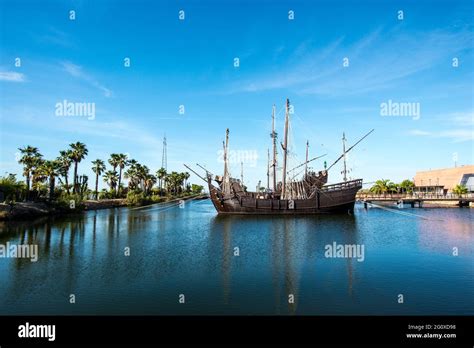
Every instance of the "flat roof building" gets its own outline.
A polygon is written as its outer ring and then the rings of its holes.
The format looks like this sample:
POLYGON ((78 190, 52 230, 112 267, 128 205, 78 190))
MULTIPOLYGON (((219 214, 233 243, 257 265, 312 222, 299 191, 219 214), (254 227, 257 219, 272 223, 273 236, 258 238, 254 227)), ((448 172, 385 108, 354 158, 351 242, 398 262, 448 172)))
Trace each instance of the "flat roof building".
POLYGON ((414 179, 415 192, 425 192, 446 193, 450 193, 456 185, 462 185, 466 186, 469 192, 474 192, 474 165, 465 165, 463 166, 417 172, 414 179))

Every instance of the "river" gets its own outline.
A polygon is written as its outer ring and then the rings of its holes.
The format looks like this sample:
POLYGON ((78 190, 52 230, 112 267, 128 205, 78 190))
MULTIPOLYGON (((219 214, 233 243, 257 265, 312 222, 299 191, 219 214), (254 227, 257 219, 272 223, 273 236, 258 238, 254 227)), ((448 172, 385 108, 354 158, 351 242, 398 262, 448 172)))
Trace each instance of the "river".
POLYGON ((357 204, 353 215, 329 215, 288 217, 270 216, 218 216, 209 200, 188 202, 182 207, 156 205, 138 208, 120 208, 87 212, 76 215, 42 219, 29 222, 0 222, 0 244, 38 244, 38 262, 23 258, 0 258, 0 314, 50 315, 55 314, 152 315, 196 314, 329 315, 426 315, 474 314, 474 208, 409 208, 390 211, 374 208, 366 210, 357 204), (363 245, 363 258, 326 258, 326 245, 363 245))

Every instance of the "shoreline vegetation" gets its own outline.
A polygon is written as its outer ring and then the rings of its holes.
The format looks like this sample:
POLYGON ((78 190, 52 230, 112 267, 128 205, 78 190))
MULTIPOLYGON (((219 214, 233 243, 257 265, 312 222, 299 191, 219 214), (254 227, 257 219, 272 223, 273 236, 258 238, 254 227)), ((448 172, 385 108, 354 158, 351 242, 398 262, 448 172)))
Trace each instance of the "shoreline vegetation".
MULTIPOLYGON (((27 219, 51 215, 64 215, 89 210, 103 209, 130 206, 142 206, 179 200, 206 198, 203 186, 188 183, 190 174, 186 172, 168 171, 162 167, 153 174, 147 166, 121 153, 113 153, 107 160, 97 159, 91 161, 94 178, 91 186, 88 176, 79 172, 79 164, 88 156, 88 148, 83 142, 70 143, 68 149, 59 151, 59 156, 51 160, 44 158, 38 148, 29 145, 19 149, 18 163, 23 166, 23 180, 17 179, 16 174, 7 174, 0 178, 0 220, 27 219), (109 187, 99 191, 99 184, 101 180, 109 187)), ((374 182, 371 188, 360 190, 358 196, 370 193, 379 195, 394 194, 412 194, 416 185, 410 180, 405 180, 398 184, 382 179, 374 182)), ((460 195, 467 192, 467 188, 459 185, 452 192, 460 195)), ((437 202, 427 204, 431 207, 445 207, 451 205, 437 202)))
MULTIPOLYGON (((390 180, 386 179, 381 179, 374 182, 372 186, 368 189, 363 189, 358 192, 358 195, 371 194, 383 195, 392 194, 413 194, 414 192, 415 186, 414 182, 408 179, 404 180, 400 183, 395 183, 390 180)), ((453 194, 460 195, 467 194, 468 190, 466 186, 462 185, 456 185, 452 191, 453 194)))
POLYGON ((189 183, 190 173, 173 171, 169 172, 164 168, 159 169, 153 175, 148 167, 133 159, 129 159, 126 154, 112 153, 107 161, 100 159, 91 161, 94 176, 91 188, 88 176, 79 173, 79 164, 88 156, 88 148, 83 142, 70 143, 68 149, 60 151, 57 158, 50 160, 44 158, 38 148, 29 145, 19 149, 20 153, 18 161, 23 167, 23 180, 17 179, 16 175, 10 173, 0 178, 0 220, 37 218, 41 216, 69 214, 89 210, 103 209, 127 206, 142 206, 179 200, 206 198, 203 186, 189 183), (99 183, 100 179, 109 187, 99 191, 99 183))
MULTIPOLYGON (((368 189, 359 190, 356 196, 357 200, 363 200, 372 195, 383 197, 388 199, 394 197, 401 198, 398 196, 406 196, 406 198, 411 198, 418 195, 423 196, 424 192, 415 192, 415 186, 413 181, 407 179, 402 181, 401 183, 395 183, 386 179, 382 179, 374 182, 372 186, 368 189)), ((444 197, 445 193, 437 193, 425 192, 428 196, 423 198, 423 206, 427 208, 444 208, 459 207, 459 202, 455 201, 442 201, 434 199, 430 201, 429 196, 437 196, 444 197)), ((456 185, 453 189, 450 195, 457 195, 461 201, 463 195, 468 194, 468 190, 466 186, 462 185, 456 185)), ((399 202, 387 201, 378 201, 377 204, 387 206, 397 205, 399 202)))

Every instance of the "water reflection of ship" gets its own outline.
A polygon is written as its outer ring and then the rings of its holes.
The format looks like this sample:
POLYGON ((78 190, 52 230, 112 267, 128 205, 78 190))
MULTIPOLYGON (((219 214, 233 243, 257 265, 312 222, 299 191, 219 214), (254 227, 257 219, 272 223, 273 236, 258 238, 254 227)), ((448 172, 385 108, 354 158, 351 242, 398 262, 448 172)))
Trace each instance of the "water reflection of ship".
MULTIPOLYGON (((298 236, 289 229, 290 222, 284 219, 283 226, 283 247, 284 253, 283 253, 285 262, 284 264, 285 268, 284 275, 284 284, 286 292, 286 303, 288 303, 288 310, 290 314, 295 314, 297 309, 299 284, 300 272, 298 272, 298 267, 297 263, 295 259, 294 248, 294 239, 298 236)), ((290 221, 295 225, 294 224, 294 220, 290 221)))
MULTIPOLYGON (((294 249, 295 239, 299 236, 292 232, 292 222, 284 219, 281 224, 273 224, 274 229, 271 235, 272 275, 272 280, 275 297, 275 301, 274 305, 276 314, 285 313, 295 314, 298 302, 298 295, 300 276, 298 260, 301 260, 297 256, 294 249), (289 299, 290 294, 294 297, 294 301, 289 299)), ((222 254, 221 263, 222 275, 223 303, 227 305, 231 294, 232 272, 232 265, 234 258, 234 249, 237 245, 233 245, 233 223, 241 221, 232 216, 221 216, 219 215, 214 218, 212 232, 213 236, 211 240, 217 237, 222 239, 222 254)), ((258 220, 258 218, 249 217, 245 220, 258 220)))
POLYGON ((226 219, 216 217, 212 222, 210 231, 208 255, 212 256, 211 263, 217 259, 215 253, 222 249, 220 269, 221 268, 223 296, 223 302, 225 305, 229 304, 231 285, 230 286, 231 278, 231 272, 233 252, 231 243, 232 237, 232 232, 231 227, 232 223, 230 218, 226 219))
MULTIPOLYGON (((337 235, 332 235, 339 243, 348 244, 357 244, 357 234, 354 216, 339 217, 337 223, 332 216, 321 216, 302 219, 288 219, 281 216, 274 216, 268 221, 271 225, 271 234, 268 240, 271 259, 271 273, 274 298, 274 314, 294 314, 298 313, 302 272, 306 272, 306 277, 317 282, 317 264, 303 269, 304 264, 315 250, 320 257, 324 257, 324 241, 326 237, 318 227, 336 222, 337 235), (299 226, 298 221, 307 224, 304 233, 294 233, 299 226), (294 295, 294 301, 290 301, 290 295, 294 295)), ((261 223, 264 229, 262 218, 255 216, 249 216, 238 218, 234 216, 218 215, 213 220, 210 240, 212 244, 212 251, 221 250, 221 264, 223 303, 228 306, 232 288, 232 267, 234 258, 233 254, 235 246, 233 242, 236 235, 236 229, 247 223, 261 223), (220 240, 220 248, 216 245, 220 240)), ((348 296, 354 301, 354 260, 347 258, 346 263, 347 288, 348 296)))

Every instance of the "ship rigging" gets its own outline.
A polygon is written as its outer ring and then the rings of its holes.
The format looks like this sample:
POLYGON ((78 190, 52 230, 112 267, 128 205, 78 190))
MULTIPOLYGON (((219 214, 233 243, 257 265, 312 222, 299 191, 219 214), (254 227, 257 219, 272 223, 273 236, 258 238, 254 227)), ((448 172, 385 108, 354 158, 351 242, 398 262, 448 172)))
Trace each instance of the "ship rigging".
POLYGON ((309 159, 309 141, 306 142, 305 161, 288 171, 288 149, 289 145, 288 141, 290 121, 290 102, 287 98, 285 105, 285 117, 283 142, 280 143, 283 158, 282 162, 281 181, 277 182, 277 134, 275 130, 275 106, 272 107, 272 130, 271 134, 272 144, 272 159, 270 159, 270 149, 267 153, 267 183, 266 188, 260 188, 260 182, 255 192, 248 192, 243 184, 242 163, 241 167, 241 179, 232 178, 229 169, 229 129, 226 129, 225 138, 223 143, 224 157, 223 176, 214 175, 198 163, 199 167, 205 170, 205 178, 186 165, 187 168, 208 184, 211 201, 219 214, 311 214, 337 212, 352 212, 354 207, 356 193, 362 186, 362 179, 348 180, 347 175, 346 155, 350 151, 375 130, 372 129, 354 144, 346 149, 346 140, 345 133, 343 133, 343 152, 329 167, 317 172, 310 170, 308 163, 325 156, 325 154, 309 159), (328 171, 342 159, 343 161, 343 181, 339 183, 328 185, 328 171), (272 176, 272 189, 270 189, 270 172, 272 176), (296 179, 304 172, 303 176, 300 180, 296 179), (298 172, 294 172, 301 167, 305 167, 298 172))

